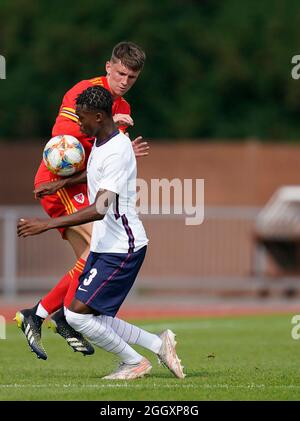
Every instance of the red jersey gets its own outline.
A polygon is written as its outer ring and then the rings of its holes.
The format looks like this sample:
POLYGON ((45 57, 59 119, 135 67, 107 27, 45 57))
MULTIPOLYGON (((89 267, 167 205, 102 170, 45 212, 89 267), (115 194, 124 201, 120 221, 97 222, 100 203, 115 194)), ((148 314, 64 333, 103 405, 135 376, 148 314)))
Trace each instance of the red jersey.
MULTIPOLYGON (((52 136, 55 136, 63 134, 71 135, 77 138, 82 144, 85 150, 86 158, 86 163, 90 153, 94 139, 88 137, 83 133, 82 133, 78 124, 78 117, 75 111, 76 103, 76 99, 78 95, 88 88, 95 85, 102 86, 110 91, 106 77, 98 77, 91 79, 82 81, 78 83, 67 92, 64 97, 56 120, 52 130, 52 136)), ((42 160, 42 161, 36 174, 34 184, 36 186, 41 183, 55 180, 61 177, 50 172, 42 160)), ((113 101, 112 112, 113 115, 121 113, 122 114, 130 114, 131 111, 129 103, 121 97, 119 97, 113 101)), ((128 126, 122 126, 118 128, 124 132, 128 126)))

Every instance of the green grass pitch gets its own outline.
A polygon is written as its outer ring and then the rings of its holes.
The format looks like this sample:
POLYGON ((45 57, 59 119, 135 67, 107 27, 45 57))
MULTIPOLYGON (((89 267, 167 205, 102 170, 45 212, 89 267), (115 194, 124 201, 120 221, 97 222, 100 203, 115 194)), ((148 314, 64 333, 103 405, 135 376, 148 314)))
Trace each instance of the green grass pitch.
POLYGON ((62 338, 45 328, 43 330, 43 342, 48 354, 48 361, 39 360, 30 351, 22 332, 10 323, 7 327, 7 340, 0 340, 0 400, 97 400, 101 401, 128 400, 133 401, 144 400, 148 401, 189 400, 300 400, 300 372, 299 368, 300 340, 293 340, 291 336, 291 315, 263 316, 189 319, 175 319, 155 321, 137 321, 136 324, 157 333, 168 326, 176 332, 178 342, 177 349, 188 376, 183 380, 175 379, 168 370, 158 365, 154 355, 136 347, 153 362, 153 369, 148 377, 132 381, 114 381, 101 380, 101 377, 113 370, 117 362, 116 357, 98 349, 93 356, 85 357, 72 351, 62 338))

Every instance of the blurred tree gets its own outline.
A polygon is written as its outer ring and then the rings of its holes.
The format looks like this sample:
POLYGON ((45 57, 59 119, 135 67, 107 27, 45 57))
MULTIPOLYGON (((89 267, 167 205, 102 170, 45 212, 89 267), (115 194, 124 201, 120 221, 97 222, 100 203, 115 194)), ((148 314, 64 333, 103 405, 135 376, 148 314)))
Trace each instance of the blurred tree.
POLYGON ((82 79, 104 74, 104 63, 109 57, 113 45, 122 40, 131 40, 141 45, 147 53, 147 62, 139 81, 128 95, 136 124, 132 135, 141 134, 148 138, 220 138, 257 138, 274 141, 284 139, 296 140, 300 138, 300 81, 291 79, 291 56, 300 53, 298 30, 300 26, 300 10, 298 0, 243 0, 161 0, 154 4, 152 0, 141 0, 134 2, 127 0, 86 0, 82 2, 67 1, 2 0, 0 20, 0 53, 6 57, 7 67, 7 80, 0 80, 0 139, 36 138, 43 143, 49 138, 54 120, 63 95, 73 84, 82 79))

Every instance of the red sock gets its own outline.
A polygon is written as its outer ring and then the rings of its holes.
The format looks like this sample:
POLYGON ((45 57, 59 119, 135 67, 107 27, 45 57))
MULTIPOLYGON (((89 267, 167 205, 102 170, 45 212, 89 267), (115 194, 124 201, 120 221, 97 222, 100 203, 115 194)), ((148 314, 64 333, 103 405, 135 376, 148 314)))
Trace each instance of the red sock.
POLYGON ((64 305, 67 309, 69 307, 75 295, 79 282, 79 277, 81 274, 85 265, 86 261, 82 259, 79 259, 73 269, 73 276, 71 281, 69 285, 69 287, 64 299, 64 305))
POLYGON ((41 304, 46 310, 50 314, 56 311, 64 305, 64 300, 67 294, 69 296, 69 289, 73 288, 73 284, 77 284, 75 290, 73 291, 73 295, 70 302, 71 302, 76 290, 78 283, 78 278, 82 271, 85 264, 85 260, 80 258, 76 263, 73 269, 72 269, 66 274, 64 276, 48 294, 41 300, 41 304))

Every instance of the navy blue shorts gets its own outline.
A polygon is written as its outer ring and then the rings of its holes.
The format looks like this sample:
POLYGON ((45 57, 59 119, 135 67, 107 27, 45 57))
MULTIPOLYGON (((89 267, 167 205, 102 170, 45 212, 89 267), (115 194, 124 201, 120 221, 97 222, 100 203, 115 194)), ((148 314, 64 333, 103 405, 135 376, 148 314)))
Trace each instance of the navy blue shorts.
POLYGON ((75 297, 79 300, 87 305, 100 314, 114 317, 117 313, 120 307, 130 290, 134 282, 145 257, 147 246, 133 253, 102 253, 90 252, 84 269, 79 279, 79 285, 75 297))

